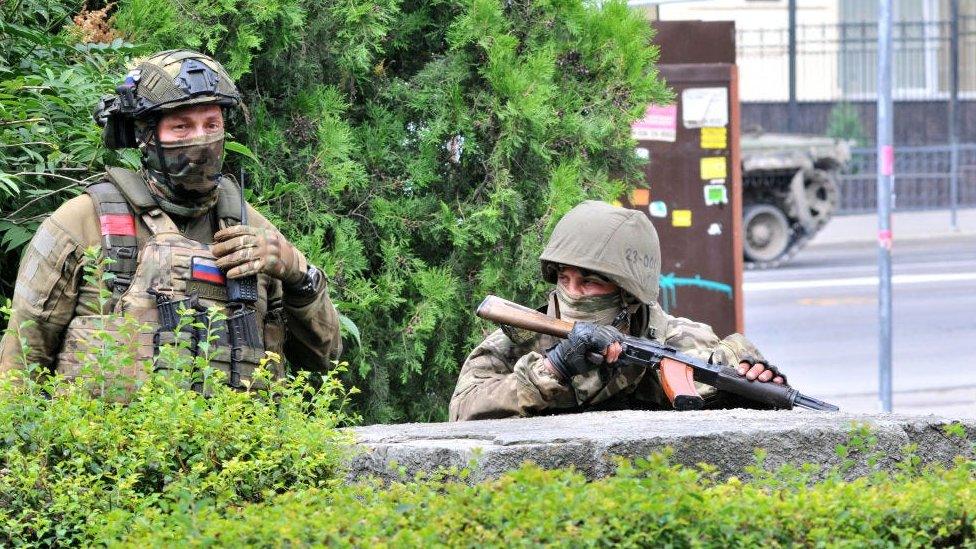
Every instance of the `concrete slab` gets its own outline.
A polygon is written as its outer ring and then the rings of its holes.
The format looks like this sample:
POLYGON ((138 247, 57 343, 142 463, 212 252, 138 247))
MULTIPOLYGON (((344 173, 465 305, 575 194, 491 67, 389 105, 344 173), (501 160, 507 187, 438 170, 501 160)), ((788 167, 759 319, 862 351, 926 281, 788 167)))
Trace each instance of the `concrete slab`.
POLYGON ((850 470, 850 475, 864 474, 876 468, 894 469, 907 445, 916 444, 922 461, 949 464, 956 455, 972 455, 976 434, 976 420, 962 420, 965 437, 947 435, 944 426, 961 421, 932 416, 877 415, 790 411, 721 410, 693 412, 657 412, 635 411, 599 412, 533 418, 422 424, 377 425, 352 429, 363 451, 351 461, 350 478, 375 476, 388 480, 413 477, 416 473, 469 467, 472 481, 496 477, 530 460, 545 468, 573 467, 594 479, 613 473, 616 457, 641 458, 669 447, 674 448, 674 462, 690 465, 709 463, 716 466, 721 476, 741 475, 753 464, 755 449, 766 449, 768 465, 815 463, 825 468, 841 464, 835 447, 850 444, 853 428, 866 424, 878 442, 868 453, 877 453, 878 463, 872 467, 863 458, 850 470))

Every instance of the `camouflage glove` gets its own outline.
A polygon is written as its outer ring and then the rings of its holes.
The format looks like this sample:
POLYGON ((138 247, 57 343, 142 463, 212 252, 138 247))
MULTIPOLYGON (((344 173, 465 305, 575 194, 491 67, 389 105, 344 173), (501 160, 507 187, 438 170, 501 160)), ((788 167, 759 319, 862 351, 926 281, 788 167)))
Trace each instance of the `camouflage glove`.
POLYGON ((566 379, 589 372, 601 365, 590 361, 586 356, 590 353, 596 353, 602 355, 613 342, 623 342, 623 336, 620 331, 613 327, 584 322, 576 322, 573 328, 565 339, 547 351, 546 355, 553 367, 566 379))
POLYGON ((237 225, 218 231, 214 236, 214 243, 210 248, 216 259, 217 266, 226 272, 228 278, 237 278, 262 273, 278 279, 287 284, 294 285, 301 282, 307 270, 307 260, 282 234, 275 230, 242 225, 237 225))

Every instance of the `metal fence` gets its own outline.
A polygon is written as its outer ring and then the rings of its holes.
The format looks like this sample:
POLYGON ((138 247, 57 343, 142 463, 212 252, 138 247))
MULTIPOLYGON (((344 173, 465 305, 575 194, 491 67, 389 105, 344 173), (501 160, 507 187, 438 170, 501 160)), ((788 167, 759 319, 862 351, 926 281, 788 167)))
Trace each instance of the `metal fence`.
MULTIPOLYGON (((877 24, 873 22, 844 22, 833 24, 801 25, 796 26, 795 92, 797 101, 869 100, 875 98, 877 73, 877 24)), ((943 99, 949 96, 951 42, 955 31, 960 54, 958 92, 964 96, 976 95, 976 33, 976 16, 962 15, 955 27, 950 20, 902 21, 895 23, 893 30, 894 63, 893 68, 893 96, 896 100, 917 99, 943 99)), ((785 28, 772 29, 741 29, 737 31, 737 61, 740 72, 740 97, 742 101, 786 101, 789 96, 789 31, 785 28)))
MULTIPOLYGON (((952 195, 952 147, 946 145, 919 147, 895 147, 895 211, 901 211, 951 208, 953 204, 952 195)), ((852 150, 852 160, 839 179, 840 196, 838 214, 846 214, 875 212, 877 204, 877 157, 875 149, 860 148, 852 150)), ((976 207, 976 143, 958 144, 956 179, 956 206, 961 207, 976 207)))

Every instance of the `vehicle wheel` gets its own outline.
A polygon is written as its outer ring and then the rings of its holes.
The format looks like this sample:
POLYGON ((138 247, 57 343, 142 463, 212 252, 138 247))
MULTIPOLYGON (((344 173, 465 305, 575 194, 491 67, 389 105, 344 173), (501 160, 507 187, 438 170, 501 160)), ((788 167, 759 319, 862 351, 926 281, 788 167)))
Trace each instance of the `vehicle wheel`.
POLYGON ((831 217, 838 204, 839 194, 837 185, 831 173, 823 170, 814 170, 806 175, 804 183, 807 202, 810 213, 818 229, 824 225, 831 217))
POLYGON ((773 262, 787 252, 792 234, 787 218, 781 210, 770 204, 757 204, 746 207, 743 224, 744 231, 743 240, 744 255, 747 261, 761 264, 773 262))

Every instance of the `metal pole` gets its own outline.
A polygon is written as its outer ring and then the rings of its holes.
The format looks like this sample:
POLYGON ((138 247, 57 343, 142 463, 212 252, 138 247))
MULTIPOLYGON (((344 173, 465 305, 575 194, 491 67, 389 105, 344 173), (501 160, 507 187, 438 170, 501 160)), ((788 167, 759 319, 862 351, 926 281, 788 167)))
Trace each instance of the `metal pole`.
POLYGON ((892 304, 891 263, 892 238, 891 215, 894 165, 893 130, 892 75, 892 0, 878 0, 878 47, 877 110, 877 190, 879 262, 879 395, 883 412, 892 412, 892 304))
POLYGON ((950 194, 951 226, 954 231, 958 231, 958 218, 957 214, 958 200, 959 145, 958 140, 958 86, 959 54, 959 0, 950 0, 950 30, 949 83, 950 100, 948 106, 948 121, 950 152, 950 194))
POLYGON ((797 124, 798 111, 796 87, 797 80, 796 71, 796 59, 797 55, 796 38, 796 11, 797 9, 796 0, 789 0, 788 5, 788 101, 788 109, 787 126, 789 132, 795 132, 797 124))

